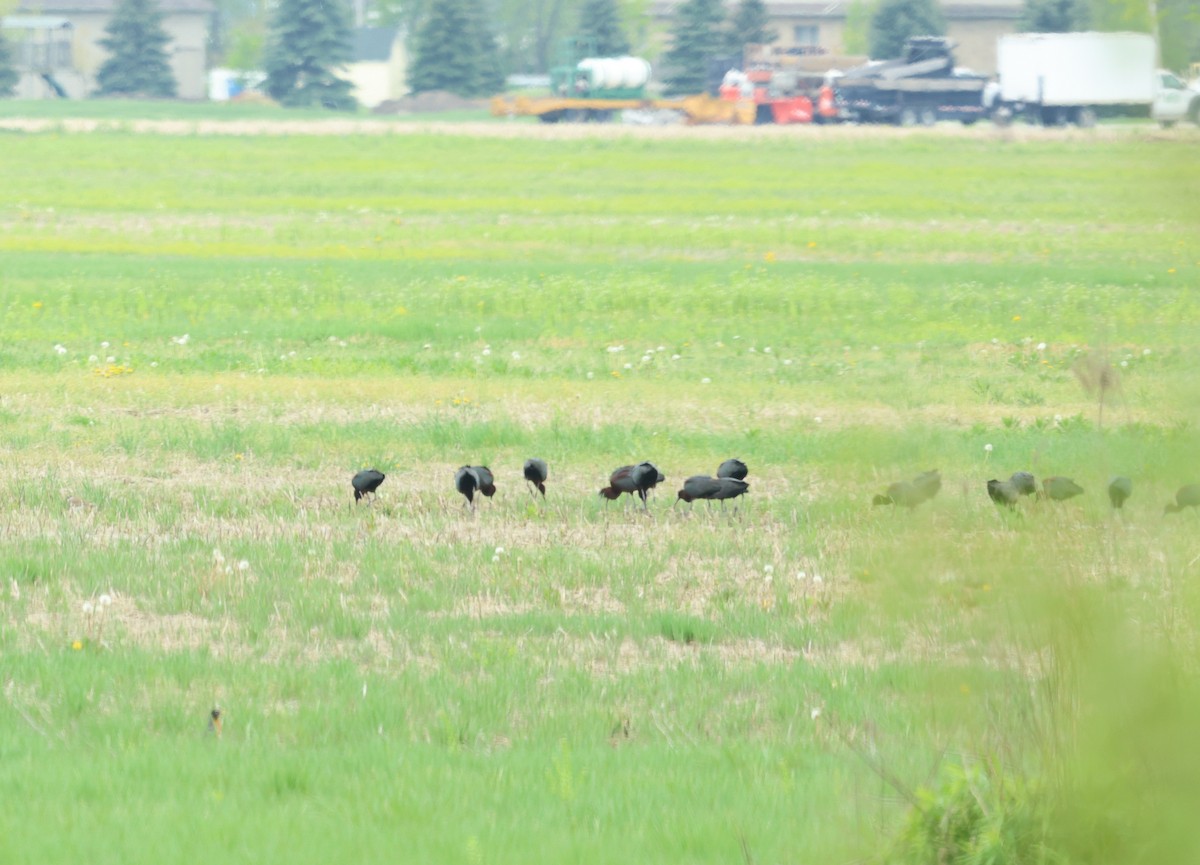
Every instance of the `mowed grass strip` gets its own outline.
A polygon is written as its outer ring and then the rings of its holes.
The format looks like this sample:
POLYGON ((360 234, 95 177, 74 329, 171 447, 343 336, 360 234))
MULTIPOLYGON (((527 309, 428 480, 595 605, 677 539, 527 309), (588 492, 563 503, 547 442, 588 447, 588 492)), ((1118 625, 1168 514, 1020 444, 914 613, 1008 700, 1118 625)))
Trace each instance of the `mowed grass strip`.
MULTIPOLYGON (((929 783, 943 763, 984 758, 1026 778, 1074 778, 1083 803, 1107 776, 1090 766, 1142 765, 1112 735, 1125 714, 1087 689, 1109 652, 1187 672, 1195 665, 1195 514, 1161 515, 1180 483, 1197 481, 1197 205, 1200 182, 1188 141, 1173 137, 1028 141, 927 136, 814 140, 474 139, 458 136, 237 139, 115 133, 5 135, 4 161, 40 170, 8 173, 0 195, 0 704, 5 853, 14 862, 330 861, 842 861, 886 851, 909 807, 902 791, 929 783), (988 502, 983 481, 1020 469, 1073 476, 1087 492, 1069 503, 1023 501, 1012 514, 988 502), (712 473, 730 455, 750 463, 750 494, 734 503, 670 507, 685 476, 712 473), (614 467, 650 458, 668 475, 645 511, 595 495, 614 467), (940 468, 942 493, 915 512, 868 505, 890 482, 940 468), (463 463, 491 465, 501 490, 471 514, 451 483, 463 463), (349 477, 366 466, 389 474, 373 505, 353 505, 349 477), (549 461, 548 496, 533 498, 519 473, 529 455, 549 461), (1123 513, 1112 513, 1103 489, 1117 472, 1135 479, 1123 513), (1081 372, 1097 362, 1112 369, 1103 409, 1081 372), (214 703, 224 710, 220 741, 205 731, 214 703)), ((1159 741, 1179 745, 1170 704, 1159 741)))

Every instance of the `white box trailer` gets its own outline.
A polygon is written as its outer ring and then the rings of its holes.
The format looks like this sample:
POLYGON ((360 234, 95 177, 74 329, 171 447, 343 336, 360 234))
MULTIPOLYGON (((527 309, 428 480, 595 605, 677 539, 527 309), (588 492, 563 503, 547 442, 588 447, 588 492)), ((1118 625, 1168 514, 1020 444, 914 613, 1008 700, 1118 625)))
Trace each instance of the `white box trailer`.
POLYGON ((999 104, 991 107, 1002 114, 1021 114, 1047 124, 1073 122, 1086 126, 1094 124, 1096 106, 1136 104, 1149 105, 1155 98, 1155 42, 1149 34, 1129 33, 1075 32, 1071 33, 1027 33, 1000 36, 998 43, 999 104))

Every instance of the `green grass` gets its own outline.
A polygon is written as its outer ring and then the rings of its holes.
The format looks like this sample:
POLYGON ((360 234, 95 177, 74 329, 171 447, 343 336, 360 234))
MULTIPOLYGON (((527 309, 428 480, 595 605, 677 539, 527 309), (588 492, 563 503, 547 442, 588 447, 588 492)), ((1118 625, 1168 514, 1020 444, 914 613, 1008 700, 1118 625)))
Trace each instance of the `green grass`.
POLYGON ((468 109, 412 115, 378 115, 362 108, 353 112, 332 112, 322 109, 286 109, 275 105, 246 102, 222 102, 139 99, 95 98, 79 100, 0 100, 0 118, 63 119, 93 119, 120 123, 145 120, 180 120, 189 121, 234 120, 242 121, 275 120, 288 121, 366 119, 393 122, 417 120, 458 121, 482 121, 491 119, 488 109, 468 109))
POLYGON ((508 138, 428 135, 305 138, 5 133, 0 198, 0 648, 0 860, 7 862, 627 861, 751 862, 928 861, 928 831, 897 787, 944 813, 1022 837, 995 861, 1017 862, 1036 826, 1063 861, 1191 861, 1194 791, 1184 782, 1196 667, 1196 515, 1160 513, 1180 483, 1199 481, 1200 179, 1190 140, 1155 135, 1020 141, 881 132, 879 136, 508 138), (738 509, 669 507, 679 483, 731 455, 751 464, 751 490, 738 509), (1086 496, 997 512, 982 483, 1020 469, 1075 477, 1086 496), (595 496, 614 466, 650 458, 669 476, 645 513, 595 496), (935 466, 945 477, 941 495, 912 514, 867 505, 889 483, 935 466), (451 486, 461 463, 490 464, 501 492, 471 515, 451 486), (1120 374, 1102 420, 1074 370, 1100 356, 1120 374), (367 465, 389 473, 374 506, 353 507, 348 478, 367 465), (551 464, 545 503, 524 490, 520 463, 535 454, 551 464), (1134 477, 1134 497, 1115 518, 1102 491, 1114 472, 1134 477), (205 733, 214 702, 225 712, 220 742, 205 733))

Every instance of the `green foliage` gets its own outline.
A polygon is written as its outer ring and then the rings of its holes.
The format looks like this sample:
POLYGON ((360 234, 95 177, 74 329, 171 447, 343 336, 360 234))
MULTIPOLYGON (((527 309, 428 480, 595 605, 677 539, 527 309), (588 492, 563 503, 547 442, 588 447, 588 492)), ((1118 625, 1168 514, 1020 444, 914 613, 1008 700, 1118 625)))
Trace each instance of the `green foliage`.
POLYGON ((106 36, 98 43, 109 52, 109 56, 101 66, 97 74, 98 92, 102 95, 131 95, 161 97, 174 97, 176 90, 176 82, 169 65, 165 48, 171 40, 162 26, 162 13, 155 0, 120 0, 106 28, 106 36))
POLYGON ((333 110, 353 110, 357 105, 350 82, 339 77, 335 71, 351 60, 352 47, 349 13, 342 0, 281 0, 273 11, 263 62, 267 77, 264 87, 269 95, 286 107, 321 107, 333 110))
POLYGON ((1143 0, 1090 0, 1090 7, 1092 26, 1099 31, 1121 31, 1152 32, 1154 28, 1149 4, 1143 0))
POLYGON ((869 51, 869 33, 876 0, 851 0, 847 10, 843 34, 844 49, 848 55, 867 55, 869 51))
POLYGON ((994 765, 981 765, 972 761, 945 765, 935 786, 919 788, 915 793, 913 805, 894 851, 887 858, 887 862, 920 865, 951 863, 957 865, 1046 865, 1060 861, 1049 853, 1047 845, 1051 807, 1037 784, 994 765))
POLYGON ((426 16, 415 37, 415 50, 410 64, 408 83, 412 92, 446 91, 466 97, 491 95, 503 89, 503 78, 498 50, 481 0, 429 0, 426 16))
POLYGON ((1019 25, 1020 30, 1026 32, 1070 32, 1087 30, 1090 23, 1090 6, 1088 0, 1025 0, 1019 25))
POLYGON ((945 33, 945 23, 938 0, 880 0, 871 20, 869 35, 870 56, 875 59, 892 59, 902 57, 906 40, 912 36, 941 35, 945 33))
POLYGON ((664 75, 663 79, 670 94, 692 94, 704 92, 707 84, 708 66, 712 59, 722 55, 728 46, 728 38, 724 29, 724 10, 721 0, 687 0, 675 10, 671 36, 671 46, 663 58, 664 75))
POLYGON ((228 50, 225 57, 225 65, 232 69, 243 71, 253 71, 262 69, 265 42, 264 35, 256 30, 249 27, 237 29, 231 33, 228 50))
POLYGON ((1191 63, 1200 62, 1200 5, 1190 0, 1158 0, 1157 7, 1159 18, 1159 38, 1163 67, 1186 73, 1191 63))
POLYGON ((623 29, 617 0, 584 0, 580 13, 578 38, 594 46, 595 56, 608 57, 628 54, 631 49, 630 43, 623 29))
POLYGON ((778 32, 769 26, 770 16, 764 0, 741 0, 733 11, 728 33, 730 53, 740 54, 747 44, 769 44, 778 40, 778 32))

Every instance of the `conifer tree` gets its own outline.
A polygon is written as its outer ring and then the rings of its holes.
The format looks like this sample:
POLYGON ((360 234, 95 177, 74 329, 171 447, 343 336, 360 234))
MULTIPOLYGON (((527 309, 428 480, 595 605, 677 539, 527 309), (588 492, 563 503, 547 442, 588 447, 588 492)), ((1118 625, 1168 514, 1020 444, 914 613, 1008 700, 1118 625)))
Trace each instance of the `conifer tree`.
POLYGON ((14 68, 11 47, 0 31, 0 98, 11 96, 18 80, 18 74, 14 68))
POLYGON ((357 105, 350 82, 337 76, 335 71, 353 58, 349 11, 340 0, 280 0, 272 15, 270 33, 264 55, 264 67, 267 74, 265 89, 270 96, 286 107, 322 107, 334 110, 353 110, 357 105))
POLYGON ((167 58, 166 47, 171 40, 162 27, 162 14, 155 0, 120 0, 106 29, 106 37, 98 43, 109 51, 109 56, 97 73, 98 92, 102 95, 134 95, 160 97, 175 97, 176 83, 167 58))
POLYGON ((673 94, 690 94, 703 92, 707 83, 708 64, 726 50, 728 37, 723 28, 724 12, 721 0, 687 0, 676 12, 671 46, 664 56, 663 64, 665 68, 664 80, 668 91, 673 94))
POLYGON ((414 52, 409 71, 409 86, 414 93, 442 90, 466 97, 491 95, 503 89, 503 76, 499 52, 481 0, 430 0, 425 18, 416 33, 414 52))
POLYGON ((730 24, 728 49, 730 53, 740 55, 747 44, 770 44, 778 39, 778 33, 769 26, 769 16, 764 0, 742 0, 734 10, 730 24))
POLYGON ((945 31, 945 22, 937 0, 882 0, 872 18, 869 31, 870 57, 877 59, 893 59, 902 56, 906 40, 911 36, 942 35, 945 31))
POLYGON ((620 13, 616 0, 585 0, 580 12, 579 38, 592 46, 596 56, 607 57, 626 55, 632 50, 630 43, 623 30, 620 18, 620 13))

